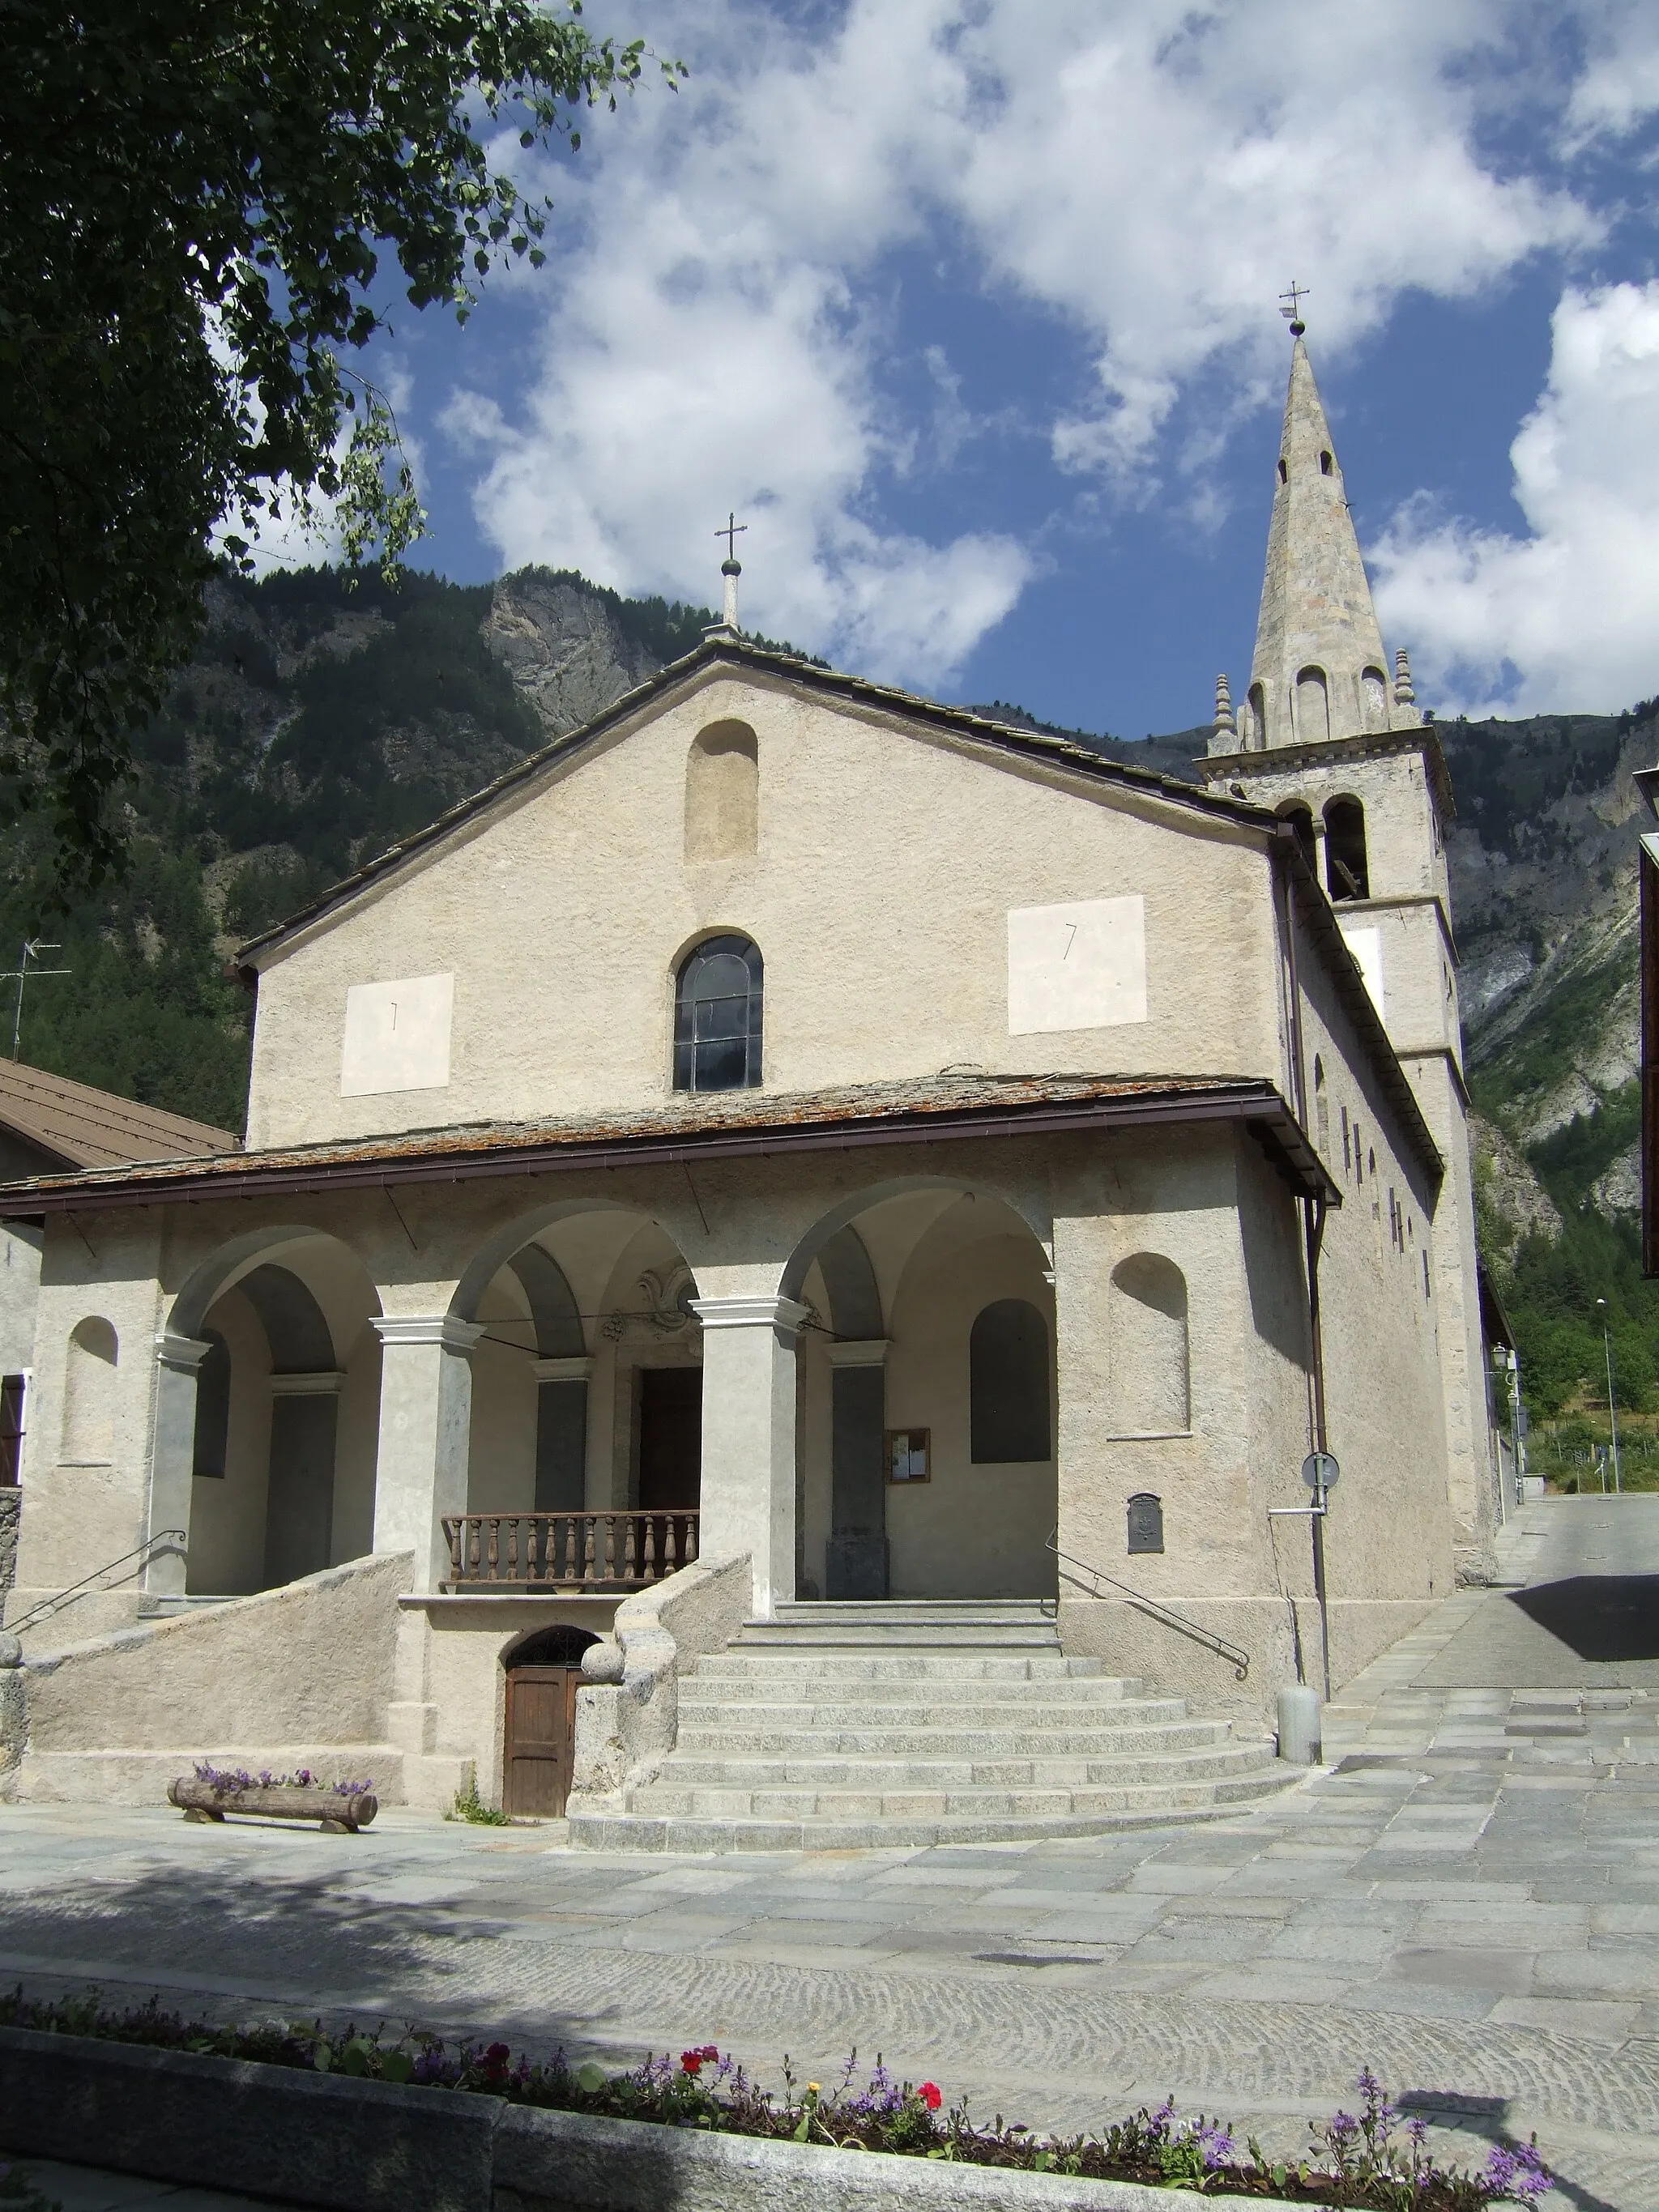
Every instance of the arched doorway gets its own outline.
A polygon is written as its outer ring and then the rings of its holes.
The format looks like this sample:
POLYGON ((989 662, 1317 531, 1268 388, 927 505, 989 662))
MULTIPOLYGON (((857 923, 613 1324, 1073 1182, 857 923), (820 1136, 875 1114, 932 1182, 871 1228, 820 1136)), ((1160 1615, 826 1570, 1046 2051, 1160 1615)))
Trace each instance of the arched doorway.
POLYGON ((193 1362, 194 1410, 180 1443, 188 1454, 186 1592, 222 1596, 278 1587, 373 1550, 381 1350, 371 1322, 380 1300, 362 1262, 347 1245, 325 1233, 296 1230, 261 1237, 252 1249, 231 1248, 197 1273, 174 1304, 171 1330, 198 1348, 193 1362))
POLYGON ((1028 1220, 994 1191, 958 1182, 922 1180, 874 1190, 862 1207, 842 1206, 807 1239, 785 1273, 785 1290, 806 1302, 812 1318, 800 1334, 798 1372, 801 1406, 798 1593, 833 1599, 1036 1597, 1053 1595, 1056 1574, 1046 1541, 1056 1522, 1054 1313, 1048 1255, 1028 1220))
POLYGON ((563 1206, 526 1218, 485 1248, 464 1279, 454 1310, 482 1330, 472 1349, 466 1510, 445 1523, 459 1581, 635 1587, 696 1558, 701 1474, 702 1327, 690 1304, 697 1286, 675 1241, 657 1221, 623 1206, 563 1206))
POLYGON ((575 1705, 583 1651, 599 1640, 594 1633, 574 1626, 555 1626, 535 1633, 506 1654, 502 1809, 511 1816, 555 1819, 562 1816, 572 1782, 575 1705))

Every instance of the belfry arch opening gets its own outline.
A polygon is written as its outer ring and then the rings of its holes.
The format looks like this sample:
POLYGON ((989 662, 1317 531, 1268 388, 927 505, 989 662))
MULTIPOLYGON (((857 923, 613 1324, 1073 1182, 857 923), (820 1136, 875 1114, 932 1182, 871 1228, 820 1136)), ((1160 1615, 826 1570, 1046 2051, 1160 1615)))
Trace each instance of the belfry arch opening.
POLYGON ((1364 811, 1362 802, 1355 797, 1345 796, 1331 799, 1324 809, 1327 887, 1332 901, 1369 899, 1370 892, 1364 811))
POLYGON ((1275 810, 1279 817, 1289 824, 1296 835, 1297 844, 1310 868, 1317 873, 1317 852, 1314 816, 1311 808, 1305 800, 1290 799, 1280 803, 1275 810))

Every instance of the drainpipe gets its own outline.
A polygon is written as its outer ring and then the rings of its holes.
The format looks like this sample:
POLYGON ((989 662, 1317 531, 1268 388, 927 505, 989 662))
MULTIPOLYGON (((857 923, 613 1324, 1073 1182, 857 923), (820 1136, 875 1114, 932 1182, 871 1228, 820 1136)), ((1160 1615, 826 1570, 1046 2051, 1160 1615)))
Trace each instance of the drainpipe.
MULTIPOLYGON (((1275 832, 1275 854, 1281 888, 1290 1000, 1291 1046, 1295 1114, 1306 1134, 1308 1123, 1305 1057, 1295 935, 1295 873, 1304 863, 1292 828, 1286 823, 1275 832)), ((1322 1195, 1302 1200, 1307 1273, 1310 1346, 1310 1425, 1312 1449, 1322 1455, 1328 1450, 1326 1400, 1319 1278, 1319 1267, 1328 1206, 1322 1195)), ((1323 1492, 1316 1495, 1310 1510, 1315 1594, 1321 1618, 1323 1694, 1326 1704, 1331 1698, 1328 1610, 1323 1529, 1326 1505, 1323 1492)))

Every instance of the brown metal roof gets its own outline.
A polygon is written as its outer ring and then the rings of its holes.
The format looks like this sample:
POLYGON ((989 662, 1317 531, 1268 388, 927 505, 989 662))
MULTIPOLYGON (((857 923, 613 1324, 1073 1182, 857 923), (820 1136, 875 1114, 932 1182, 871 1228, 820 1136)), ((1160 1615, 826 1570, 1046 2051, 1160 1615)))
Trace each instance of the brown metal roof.
POLYGON ((486 1123, 33 1179, 0 1188, 0 1215, 27 1218, 58 1212, 527 1174, 827 1149, 1220 1121, 1245 1123, 1298 1193, 1340 1203, 1340 1194, 1274 1085, 1257 1079, 1188 1077, 999 1076, 963 1074, 846 1087, 802 1094, 679 1094, 651 1108, 599 1118, 486 1123))
POLYGON ((810 689, 985 743, 1009 753, 1080 773, 1094 781, 1157 796, 1193 811, 1271 827, 1277 818, 1271 811, 1194 783, 1109 758, 1066 738, 1001 724, 988 717, 813 665, 798 658, 727 636, 711 639, 617 700, 590 721, 527 757, 501 777, 325 891, 318 899, 243 945, 236 957, 242 963, 349 899, 362 888, 445 836, 555 762, 568 757, 642 708, 647 703, 722 659, 789 680, 810 689))
POLYGON ((68 1168, 96 1169, 126 1164, 238 1152, 240 1140, 231 1133, 173 1115, 13 1060, 0 1060, 0 1126, 58 1156, 68 1168))

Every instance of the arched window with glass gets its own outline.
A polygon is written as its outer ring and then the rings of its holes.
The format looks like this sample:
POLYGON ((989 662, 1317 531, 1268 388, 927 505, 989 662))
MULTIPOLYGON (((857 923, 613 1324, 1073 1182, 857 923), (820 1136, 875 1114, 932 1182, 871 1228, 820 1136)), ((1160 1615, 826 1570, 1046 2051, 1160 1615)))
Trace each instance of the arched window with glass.
POLYGON ((719 1091, 759 1086, 762 1078, 763 966, 758 948, 748 938, 734 933, 712 937, 696 946, 681 964, 677 982, 674 1042, 674 1088, 685 1091, 719 1091))

